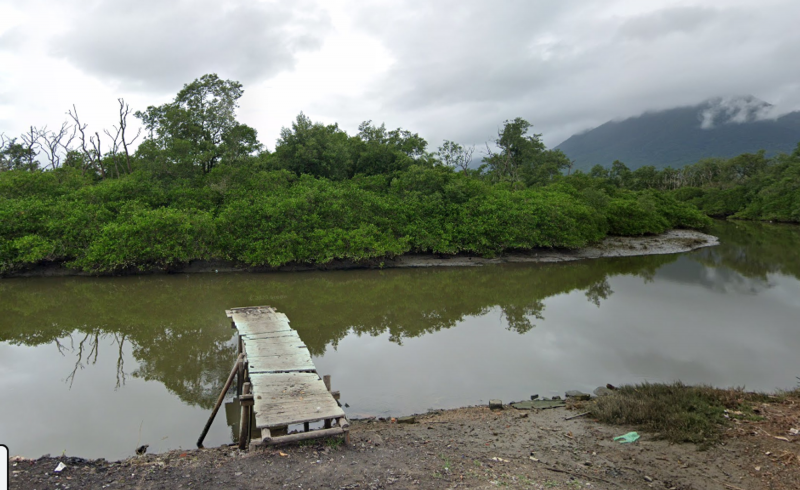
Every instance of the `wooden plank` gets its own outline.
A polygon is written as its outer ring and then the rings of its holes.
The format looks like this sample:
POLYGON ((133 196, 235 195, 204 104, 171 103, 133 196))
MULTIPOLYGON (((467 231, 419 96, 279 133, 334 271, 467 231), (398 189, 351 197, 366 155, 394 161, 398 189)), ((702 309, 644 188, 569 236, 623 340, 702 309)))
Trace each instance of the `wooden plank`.
POLYGON ((300 441, 309 439, 334 436, 343 434, 345 431, 339 427, 328 429, 321 429, 305 432, 276 437, 266 438, 262 438, 263 443, 273 445, 300 441))
POLYGON ((285 314, 264 311, 241 313, 242 312, 233 311, 232 318, 236 324, 239 332, 245 335, 252 335, 264 333, 287 331, 291 330, 288 319, 285 314))
POLYGON ((323 407, 331 412, 340 413, 338 405, 330 403, 331 398, 318 395, 314 395, 308 396, 302 395, 296 399, 290 399, 278 397, 270 397, 266 395, 257 395, 263 397, 254 399, 254 404, 263 411, 274 411, 286 409, 301 409, 308 407, 315 411, 319 408, 320 418, 324 418, 323 407))
POLYGON ((263 357, 271 357, 275 356, 290 357, 295 357, 299 359, 310 359, 310 354, 305 345, 301 343, 294 342, 290 343, 269 343, 265 342, 257 343, 256 342, 245 344, 245 351, 248 359, 263 357))
POLYGON ((254 374, 279 373, 302 372, 313 373, 317 369, 309 357, 307 361, 293 357, 273 356, 275 357, 264 357, 248 358, 248 369, 251 376, 254 374))
POLYGON ((263 340, 276 341, 288 341, 291 339, 301 340, 299 334, 293 330, 287 330, 289 331, 274 332, 255 334, 242 334, 240 331, 240 336, 245 340, 258 340, 265 341, 263 340))
POLYGON ((308 350, 306 345, 302 340, 296 337, 286 337, 262 339, 253 339, 246 337, 245 340, 244 345, 248 346, 251 354, 259 351, 263 351, 266 349, 282 349, 292 353, 294 349, 308 350))
POLYGON ((275 312, 275 309, 269 306, 253 306, 249 307, 237 307, 226 310, 226 314, 230 317, 234 313, 238 313, 246 315, 249 314, 257 314, 261 312, 275 312), (227 314, 230 312, 232 314, 227 314))
POLYGON ((310 355, 304 343, 294 340, 290 342, 250 342, 245 344, 248 357, 290 356, 297 354, 299 352, 303 352, 310 355))
POLYGON ((330 418, 335 418, 335 414, 323 414, 321 418, 319 413, 310 409, 305 411, 300 411, 294 410, 287 412, 275 412, 263 413, 255 410, 256 423, 256 427, 260 429, 269 428, 285 425, 292 425, 307 422, 316 422, 330 418))
POLYGON ((251 379, 260 397, 255 400, 256 423, 259 428, 293 424, 342 417, 344 413, 332 397, 317 374, 288 373, 290 374, 252 374, 251 379))
POLYGON ((253 374, 250 381, 261 390, 274 391, 282 391, 296 386, 296 390, 311 393, 316 393, 319 389, 317 383, 320 377, 316 374, 300 373, 289 373, 285 374, 278 374, 274 375, 266 374, 253 374))

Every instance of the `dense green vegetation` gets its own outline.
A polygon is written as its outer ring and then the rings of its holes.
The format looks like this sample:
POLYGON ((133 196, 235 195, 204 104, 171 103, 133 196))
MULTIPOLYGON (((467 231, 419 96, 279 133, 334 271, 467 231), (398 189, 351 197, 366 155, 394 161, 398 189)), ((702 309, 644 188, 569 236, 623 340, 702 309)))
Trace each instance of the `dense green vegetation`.
POLYGON ((20 141, 5 140, 0 156, 0 272, 5 273, 49 261, 95 273, 174 268, 195 260, 219 259, 255 267, 302 263, 325 264, 335 260, 376 260, 409 252, 464 253, 492 256, 506 251, 547 247, 580 247, 612 234, 630 235, 662 232, 673 227, 706 227, 709 221, 692 206, 654 189, 632 189, 579 175, 566 178, 561 173, 571 164, 561 152, 546 149, 527 121, 519 118, 505 122, 496 139, 496 150, 486 156, 480 169, 472 170, 463 165, 471 151, 449 141, 437 152, 427 152, 427 142, 417 134, 364 121, 354 136, 333 125, 314 123, 302 114, 280 134, 274 154, 263 150, 254 129, 235 121, 236 102, 243 92, 239 83, 207 75, 183 87, 172 102, 137 112, 147 135, 133 154, 128 150, 134 139, 119 129, 127 127, 127 105, 120 99, 120 123, 110 135, 109 151, 102 152, 98 132, 94 138, 72 113, 78 146, 63 145, 63 156, 49 151, 58 135, 34 130, 20 141))
POLYGON ((605 186, 633 190, 654 189, 673 197, 679 201, 695 205, 705 214, 714 217, 729 217, 740 219, 800 223, 800 143, 791 154, 781 154, 768 158, 764 152, 742 154, 729 159, 717 158, 704 159, 694 164, 677 169, 667 168, 660 171, 651 166, 641 167, 632 171, 622 162, 615 161, 609 169, 598 166, 593 167, 588 175, 603 181, 605 186))

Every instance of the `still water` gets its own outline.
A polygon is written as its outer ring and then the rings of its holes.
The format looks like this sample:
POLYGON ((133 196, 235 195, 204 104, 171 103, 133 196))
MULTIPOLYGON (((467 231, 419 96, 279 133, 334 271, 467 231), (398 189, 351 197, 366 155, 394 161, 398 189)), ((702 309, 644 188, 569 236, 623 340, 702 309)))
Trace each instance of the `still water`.
MULTIPOLYGON (((225 308, 268 304, 285 313, 310 350, 320 374, 330 374, 350 417, 395 415, 484 403, 493 397, 507 401, 560 394, 569 389, 592 391, 597 385, 678 380, 769 391, 794 387, 800 375, 800 227, 742 223, 718 223, 712 232, 721 238, 720 246, 684 254, 595 260, 562 264, 513 264, 487 267, 254 274, 165 275, 111 278, 28 278, 0 280, 0 441, 14 454, 36 457, 46 453, 114 459, 130 456, 138 445, 149 444, 151 452, 193 447, 235 359, 235 344, 225 308)), ((205 442, 209 446, 232 442, 232 430, 222 409, 205 442)))

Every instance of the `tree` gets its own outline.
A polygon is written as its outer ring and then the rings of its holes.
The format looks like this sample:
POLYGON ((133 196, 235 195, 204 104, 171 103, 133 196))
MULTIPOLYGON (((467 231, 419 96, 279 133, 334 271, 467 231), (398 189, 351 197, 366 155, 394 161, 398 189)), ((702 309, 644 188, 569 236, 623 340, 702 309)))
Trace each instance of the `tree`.
POLYGON ((244 90, 239 82, 228 80, 222 80, 215 74, 208 74, 185 85, 172 102, 159 106, 149 106, 145 112, 137 111, 134 115, 141 120, 149 134, 148 139, 154 142, 156 147, 162 150, 170 163, 201 169, 203 173, 208 173, 233 148, 237 149, 234 153, 257 151, 262 146, 257 142, 255 130, 237 122, 234 115, 244 90))
POLYGON ((600 178, 605 179, 609 178, 609 170, 599 164, 596 164, 590 169, 589 174, 592 178, 600 178))
POLYGON ((622 162, 616 159, 612 164, 611 169, 608 176, 617 187, 627 188, 630 187, 632 176, 631 170, 622 162))
POLYGON ((469 169, 469 164, 471 163, 474 151, 474 146, 467 148, 465 148, 459 144, 445 139, 443 145, 438 148, 437 154, 443 164, 453 168, 457 168, 466 173, 469 169))
POLYGON ((348 135, 335 124, 326 126, 320 123, 314 123, 305 115, 301 112, 289 128, 282 128, 275 150, 274 159, 277 167, 289 170, 297 174, 309 174, 334 180, 341 180, 347 178, 349 170, 352 164, 351 151, 348 135))
POLYGON ((0 171, 19 170, 34 171, 38 169, 38 164, 36 160, 37 154, 32 145, 18 143, 16 138, 8 138, 4 135, 0 135, 0 171))
POLYGON ((487 143, 487 155, 483 160, 488 168, 490 176, 497 181, 508 181, 514 183, 522 180, 528 185, 544 184, 560 173, 571 166, 572 162, 559 150, 547 150, 541 139, 541 134, 527 135, 532 125, 527 121, 519 117, 511 121, 505 120, 502 129, 498 130, 498 138, 494 141, 499 152, 493 151, 487 143))
POLYGON ((353 166, 350 172, 351 177, 357 174, 370 175, 383 174, 405 169, 415 163, 427 162, 427 141, 416 133, 400 129, 387 131, 384 124, 376 126, 369 120, 359 125, 359 135, 351 139, 351 149, 353 157, 353 166))

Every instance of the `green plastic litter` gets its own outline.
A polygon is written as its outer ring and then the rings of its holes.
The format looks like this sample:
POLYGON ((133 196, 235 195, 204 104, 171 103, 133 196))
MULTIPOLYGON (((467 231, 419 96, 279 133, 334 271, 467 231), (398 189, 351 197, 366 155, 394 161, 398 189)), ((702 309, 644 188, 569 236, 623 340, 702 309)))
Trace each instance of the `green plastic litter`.
POLYGON ((640 438, 640 435, 636 432, 629 432, 629 433, 619 436, 613 438, 614 441, 618 441, 621 443, 630 443, 634 442, 640 438))

